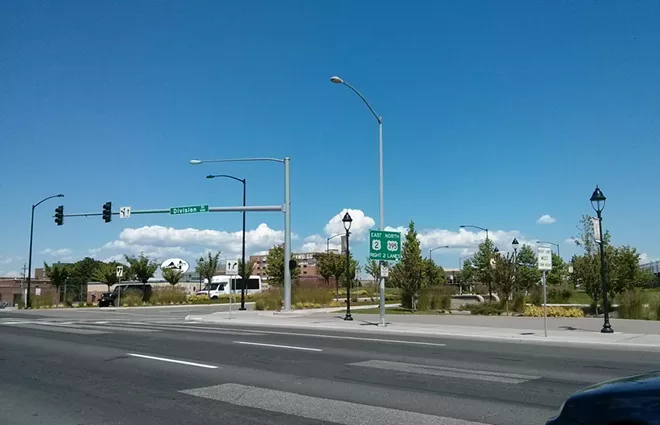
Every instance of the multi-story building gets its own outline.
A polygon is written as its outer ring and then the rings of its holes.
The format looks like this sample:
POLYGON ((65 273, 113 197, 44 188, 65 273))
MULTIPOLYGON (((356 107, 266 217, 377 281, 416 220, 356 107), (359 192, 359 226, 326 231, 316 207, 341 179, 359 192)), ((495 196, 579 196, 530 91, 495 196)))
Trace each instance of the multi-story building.
MULTIPOLYGON (((315 279, 321 277, 318 273, 315 255, 320 253, 314 253, 308 252, 306 253, 292 253, 291 257, 296 260, 300 268, 300 279, 315 279)), ((268 278, 265 272, 267 267, 267 255, 255 255, 249 257, 249 260, 255 264, 251 274, 258 275, 263 279, 268 278)))

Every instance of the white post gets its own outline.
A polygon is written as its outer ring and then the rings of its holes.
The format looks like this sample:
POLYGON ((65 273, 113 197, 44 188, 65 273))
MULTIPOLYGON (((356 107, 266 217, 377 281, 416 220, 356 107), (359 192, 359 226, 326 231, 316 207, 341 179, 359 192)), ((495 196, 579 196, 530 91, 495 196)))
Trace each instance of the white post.
POLYGON ((120 288, 121 280, 121 276, 118 276, 118 280, 117 289, 118 290, 117 305, 114 307, 120 307, 121 305, 120 301, 121 297, 121 286, 120 288))
POLYGON ((543 306, 544 328, 544 334, 546 338, 547 336, 547 305, 546 284, 546 272, 547 271, 543 270, 542 280, 543 290, 543 306))
POLYGON ((232 276, 229 283, 230 284, 229 299, 229 320, 233 319, 232 318, 232 299, 233 287, 235 282, 235 278, 232 276))
POLYGON ((289 264, 291 259, 291 219, 290 182, 290 158, 284 158, 285 178, 285 194, 284 217, 285 221, 284 250, 284 306, 283 311, 288 313, 291 309, 291 272, 289 268, 289 264))

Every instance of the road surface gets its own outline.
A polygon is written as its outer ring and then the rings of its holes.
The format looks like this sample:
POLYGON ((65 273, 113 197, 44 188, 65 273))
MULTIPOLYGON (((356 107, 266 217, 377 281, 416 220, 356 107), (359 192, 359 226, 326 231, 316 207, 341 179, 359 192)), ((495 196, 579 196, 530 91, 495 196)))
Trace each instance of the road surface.
POLYGON ((0 423, 23 425, 119 424, 128 425, 201 424, 282 424, 409 425, 543 424, 570 393, 596 382, 654 370, 657 364, 657 353, 503 343, 442 338, 373 335, 357 332, 322 332, 269 327, 265 328, 184 322, 187 308, 177 309, 132 310, 79 313, 7 312, 0 314, 0 369, 2 373, 0 423))

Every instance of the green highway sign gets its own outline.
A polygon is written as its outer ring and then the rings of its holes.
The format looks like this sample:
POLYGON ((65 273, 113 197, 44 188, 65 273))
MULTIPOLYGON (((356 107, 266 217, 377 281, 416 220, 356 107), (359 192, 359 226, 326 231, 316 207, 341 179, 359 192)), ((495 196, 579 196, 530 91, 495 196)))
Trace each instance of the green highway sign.
POLYGON ((400 232, 383 231, 375 230, 370 230, 370 245, 369 258, 373 260, 379 260, 383 261, 392 260, 401 260, 401 236, 400 232))
POLYGON ((170 214, 172 215, 189 214, 196 213, 209 212, 209 205, 195 205, 197 206, 174 207, 170 208, 170 214))

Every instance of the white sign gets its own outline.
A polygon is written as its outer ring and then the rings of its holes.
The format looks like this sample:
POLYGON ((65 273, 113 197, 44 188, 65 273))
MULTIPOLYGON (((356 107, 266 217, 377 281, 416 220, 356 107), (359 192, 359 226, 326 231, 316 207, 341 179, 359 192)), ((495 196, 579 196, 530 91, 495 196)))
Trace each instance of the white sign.
POLYGON ((123 277, 123 266, 117 266, 116 271, 116 276, 119 278, 123 277))
POLYGON ((538 269, 541 270, 552 270, 552 249, 548 247, 538 247, 537 255, 538 269))
POLYGON ((238 265, 239 261, 237 260, 227 260, 226 263, 226 274, 229 275, 237 275, 238 273, 238 265))
POLYGON ((120 207, 119 214, 120 218, 122 219, 126 219, 130 217, 131 213, 131 208, 130 206, 126 206, 124 207, 120 207))
POLYGON ((389 269, 387 265, 385 264, 381 264, 381 276, 384 277, 388 277, 389 275, 389 269))
POLYGON ((173 269, 183 272, 181 273, 186 273, 190 267, 188 262, 182 259, 176 258, 172 258, 164 261, 161 265, 161 270, 166 269, 173 269))
POLYGON ((574 271, 573 266, 569 266, 568 269, 569 274, 572 274, 574 271))
POLYGON ((342 235, 340 239, 341 239, 341 253, 344 254, 346 253, 347 247, 347 240, 345 235, 342 235))
POLYGON ((601 240, 600 227, 598 218, 593 217, 591 218, 592 222, 594 238, 596 242, 600 243, 601 240))

